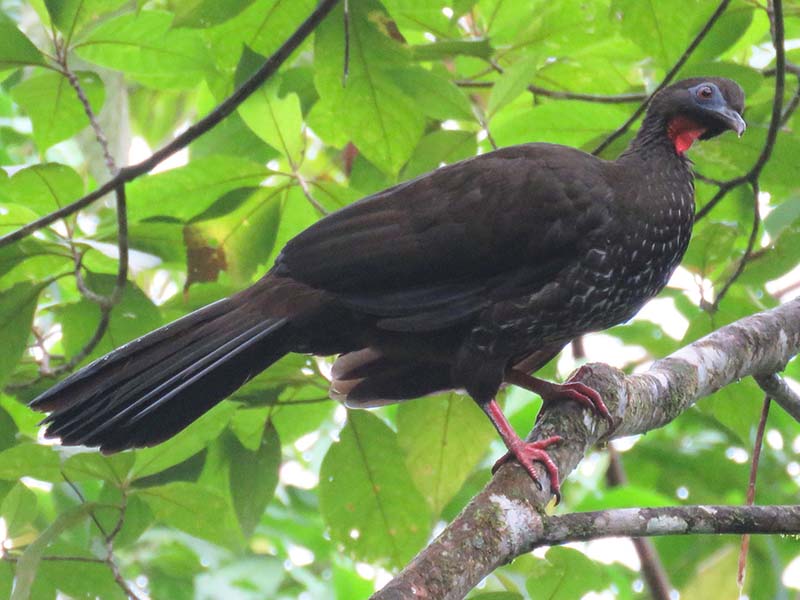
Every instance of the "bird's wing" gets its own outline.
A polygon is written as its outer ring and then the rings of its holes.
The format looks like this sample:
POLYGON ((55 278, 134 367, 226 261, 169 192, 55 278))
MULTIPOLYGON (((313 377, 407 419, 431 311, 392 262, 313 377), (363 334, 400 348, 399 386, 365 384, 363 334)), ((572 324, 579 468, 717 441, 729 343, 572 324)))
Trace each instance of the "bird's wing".
POLYGON ((277 272, 333 294, 342 302, 368 314, 385 317, 381 324, 391 329, 414 330, 446 327, 471 315, 499 297, 512 297, 516 290, 531 290, 550 281, 557 272, 581 256, 590 234, 601 230, 609 218, 609 188, 601 172, 601 161, 580 151, 558 146, 535 144, 508 148, 445 167, 427 175, 377 193, 327 217, 290 240, 276 262, 277 272))

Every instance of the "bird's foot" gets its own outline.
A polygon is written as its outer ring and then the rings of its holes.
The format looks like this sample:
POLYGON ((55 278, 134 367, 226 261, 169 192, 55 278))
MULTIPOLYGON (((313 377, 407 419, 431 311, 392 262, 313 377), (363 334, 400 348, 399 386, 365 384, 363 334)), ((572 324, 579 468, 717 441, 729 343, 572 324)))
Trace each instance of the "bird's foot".
POLYGON ((520 440, 509 447, 509 451, 494 464, 492 470, 493 474, 503 465, 511 460, 516 460, 525 470, 540 490, 542 490, 542 485, 534 467, 534 462, 538 461, 543 465, 548 475, 551 492, 556 498, 556 504, 561 501, 559 472, 558 468, 545 449, 549 446, 563 440, 560 436, 553 436, 546 439, 533 442, 527 442, 520 440))
POLYGON ((494 464, 492 474, 504 464, 511 460, 517 460, 541 491, 543 488, 533 464, 535 460, 543 464, 550 481, 550 489, 560 502, 560 482, 558 468, 545 449, 549 446, 562 440, 561 436, 553 436, 544 440, 532 442, 525 442, 516 433, 502 412, 495 399, 493 399, 487 403, 481 403, 481 406, 498 431, 508 449, 507 453, 494 464))
POLYGON ((567 400, 573 400, 597 414, 607 421, 610 431, 615 428, 614 419, 598 392, 584 383, 575 380, 581 373, 583 366, 567 382, 560 384, 554 383, 537 378, 516 370, 511 370, 506 377, 507 382, 537 393, 545 403, 567 400))

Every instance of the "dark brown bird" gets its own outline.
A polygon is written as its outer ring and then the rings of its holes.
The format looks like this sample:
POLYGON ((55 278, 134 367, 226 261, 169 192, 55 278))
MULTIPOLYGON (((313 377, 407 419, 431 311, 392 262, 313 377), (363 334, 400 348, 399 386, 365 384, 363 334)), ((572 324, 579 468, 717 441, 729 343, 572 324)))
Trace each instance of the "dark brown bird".
POLYGON ((172 436, 288 352, 340 355, 333 366, 332 394, 354 407, 369 407, 451 389, 465 389, 490 417, 514 457, 536 481, 533 460, 545 463, 554 493, 558 493, 558 472, 544 449, 559 437, 530 444, 519 439, 493 399, 504 382, 536 390, 545 400, 576 399, 611 419, 597 392, 580 383, 553 384, 530 376, 575 337, 626 321, 664 287, 687 247, 694 219, 693 168, 684 154, 696 139, 709 139, 731 129, 742 135, 744 94, 735 82, 720 78, 695 78, 673 84, 654 97, 636 138, 616 161, 606 161, 569 147, 539 143, 509 147, 454 164, 372 195, 323 219, 288 242, 271 270, 252 287, 197 311, 117 349, 60 382, 31 403, 33 408, 47 412, 47 436, 60 438, 64 444, 98 446, 105 452, 154 445, 172 436))

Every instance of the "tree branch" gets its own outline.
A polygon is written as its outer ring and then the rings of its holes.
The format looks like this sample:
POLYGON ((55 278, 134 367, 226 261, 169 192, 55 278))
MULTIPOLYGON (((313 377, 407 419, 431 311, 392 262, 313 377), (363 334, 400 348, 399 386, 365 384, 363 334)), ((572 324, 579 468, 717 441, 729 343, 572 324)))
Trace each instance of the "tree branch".
POLYGON ((629 508, 551 516, 542 519, 542 530, 539 538, 528 550, 541 546, 619 536, 630 537, 644 537, 670 535, 711 534, 800 534, 800 505, 733 506, 719 505, 690 505, 686 506, 651 508, 629 508))
POLYGON ((776 373, 768 375, 755 375, 754 378, 763 391, 792 417, 800 423, 800 396, 791 389, 783 378, 776 373))
POLYGON ((24 238, 36 231, 80 210, 119 187, 150 171, 164 160, 183 148, 216 125, 232 112, 266 81, 270 78, 334 7, 339 0, 321 0, 318 6, 273 55, 269 57, 262 67, 227 98, 205 117, 190 127, 165 146, 140 163, 121 169, 117 175, 97 189, 76 201, 4 236, 0 237, 0 248, 24 238))
MULTIPOLYGON (((461 598, 493 570, 538 545, 613 535, 649 535, 673 533, 728 533, 796 531, 800 508, 730 507, 639 509, 612 512, 615 519, 580 536, 563 523, 582 523, 587 527, 601 513, 588 513, 595 516, 568 515, 555 522, 569 538, 557 539, 553 524, 545 531, 545 519, 539 511, 549 500, 549 493, 537 490, 524 470, 513 462, 502 467, 490 482, 465 508, 459 516, 391 582, 373 597, 377 600, 408 598, 461 598), (708 509, 708 517, 699 518, 708 509)), ((639 434, 667 424, 700 399, 743 377, 779 372, 800 349, 800 298, 768 311, 752 315, 729 325, 653 364, 647 372, 628 376, 618 369, 597 363, 584 366, 575 377, 599 391, 618 425, 611 437, 639 434)), ((552 403, 545 406, 529 440, 544 439, 558 432, 565 439, 550 452, 564 478, 574 469, 590 447, 608 435, 606 422, 573 403, 552 403)), ((540 479, 546 483, 546 474, 540 469, 540 479)))

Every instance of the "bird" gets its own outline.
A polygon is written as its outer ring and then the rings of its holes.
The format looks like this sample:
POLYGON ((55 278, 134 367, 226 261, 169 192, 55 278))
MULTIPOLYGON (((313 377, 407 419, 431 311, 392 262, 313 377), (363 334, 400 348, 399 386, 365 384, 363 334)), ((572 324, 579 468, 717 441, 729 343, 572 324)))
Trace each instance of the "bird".
POLYGON ((451 390, 465 390, 485 412, 509 449, 496 466, 515 459, 542 489, 534 464, 542 463, 555 499, 560 497, 559 471, 546 450, 561 436, 526 443, 512 428, 495 399, 502 385, 516 385, 538 393, 545 402, 575 400, 615 423, 598 392, 573 379, 559 385, 532 376, 576 337, 627 321, 666 285, 689 244, 694 218, 693 168, 686 153, 696 140, 708 140, 730 130, 743 135, 744 90, 732 79, 710 77, 686 79, 665 87, 652 96, 638 132, 619 157, 608 161, 568 146, 534 142, 503 148, 448 165, 371 195, 320 219, 286 243, 269 271, 251 286, 125 344, 64 379, 29 403, 34 410, 47 412, 45 435, 67 445, 95 446, 105 453, 155 445, 171 437, 289 352, 336 357, 331 370, 330 394, 352 408, 368 408, 451 390))

